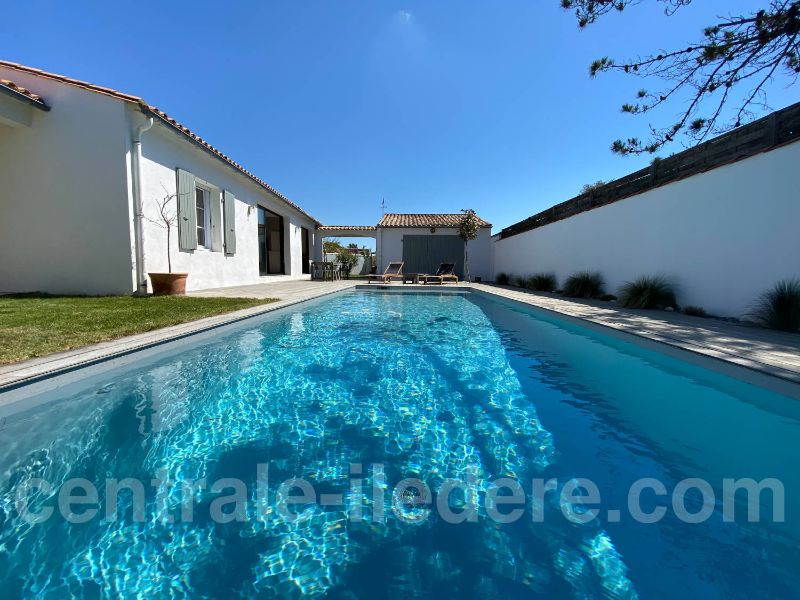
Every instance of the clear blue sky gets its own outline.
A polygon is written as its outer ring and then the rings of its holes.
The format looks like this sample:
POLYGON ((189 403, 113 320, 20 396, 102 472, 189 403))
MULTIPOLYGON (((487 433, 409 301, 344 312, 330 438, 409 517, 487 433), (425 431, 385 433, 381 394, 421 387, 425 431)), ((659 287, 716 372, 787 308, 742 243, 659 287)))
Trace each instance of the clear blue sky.
MULTIPOLYGON (((287 195, 326 224, 373 224, 379 217, 382 196, 390 212, 453 212, 470 207, 495 225, 495 231, 574 195, 584 183, 621 176, 648 163, 652 157, 617 157, 607 149, 614 138, 647 134, 647 120, 618 113, 643 83, 623 75, 587 76, 590 62, 604 54, 621 59, 693 41, 716 14, 745 11, 766 4, 766 0, 697 1, 668 18, 653 0, 580 31, 572 14, 560 9, 559 0, 359 2, 308 1, 83 3, 29 1, 4 3, 0 57, 137 94, 169 113, 287 195)), ((770 104, 777 109, 797 100, 799 87, 787 89, 785 79, 771 87, 770 104)), ((681 106, 671 106, 658 123, 671 123, 681 106)))

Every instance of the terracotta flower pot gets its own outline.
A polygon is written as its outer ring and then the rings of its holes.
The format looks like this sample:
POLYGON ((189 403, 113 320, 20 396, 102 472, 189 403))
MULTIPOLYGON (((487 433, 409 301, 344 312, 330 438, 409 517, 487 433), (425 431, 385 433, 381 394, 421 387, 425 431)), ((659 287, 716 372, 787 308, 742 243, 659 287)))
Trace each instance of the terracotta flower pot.
POLYGON ((186 281, 188 277, 188 273, 148 273, 152 286, 154 295, 185 295, 186 281))

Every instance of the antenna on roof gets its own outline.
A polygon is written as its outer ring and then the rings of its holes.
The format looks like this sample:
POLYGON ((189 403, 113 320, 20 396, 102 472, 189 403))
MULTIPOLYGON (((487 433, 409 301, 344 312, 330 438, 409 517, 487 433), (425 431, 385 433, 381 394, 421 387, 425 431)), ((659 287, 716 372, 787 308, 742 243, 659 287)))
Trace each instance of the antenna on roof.
POLYGON ((382 212, 382 216, 384 216, 386 211, 386 207, 385 198, 382 197, 381 208, 382 212))

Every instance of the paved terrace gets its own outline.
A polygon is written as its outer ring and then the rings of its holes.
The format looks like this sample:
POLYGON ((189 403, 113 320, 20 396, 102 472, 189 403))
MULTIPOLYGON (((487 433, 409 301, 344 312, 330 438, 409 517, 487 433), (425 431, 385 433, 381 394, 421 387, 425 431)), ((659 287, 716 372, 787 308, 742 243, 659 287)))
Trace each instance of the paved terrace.
POLYGON ((530 292, 511 287, 486 284, 471 284, 482 291, 524 303, 534 307, 549 310, 683 349, 776 376, 800 384, 800 335, 776 331, 709 318, 694 317, 662 310, 637 310, 625 309, 608 302, 568 299, 552 294, 530 292))
MULTIPOLYGON (((510 287, 485 284, 462 284, 456 287, 463 289, 473 289, 631 334, 778 377, 791 382, 800 383, 800 335, 778 332, 705 318, 693 317, 664 311, 628 310, 603 302, 569 300, 559 296, 529 292, 510 287)), ((190 292, 196 296, 279 298, 278 302, 132 336, 0 367, 0 389, 93 363, 220 326, 301 302, 364 284, 363 280, 333 281, 285 280, 274 282, 190 292)), ((404 285, 396 282, 386 286, 373 285, 369 287, 439 289, 435 285, 419 286, 404 285)), ((457 286, 445 285, 449 290, 457 286)))

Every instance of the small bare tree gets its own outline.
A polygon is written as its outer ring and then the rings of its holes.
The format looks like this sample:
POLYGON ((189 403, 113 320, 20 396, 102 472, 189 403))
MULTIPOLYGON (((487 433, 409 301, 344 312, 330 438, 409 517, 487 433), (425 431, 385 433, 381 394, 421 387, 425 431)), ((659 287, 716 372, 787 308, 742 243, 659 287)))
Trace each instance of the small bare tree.
POLYGON ((168 272, 172 274, 170 245, 171 239, 171 231, 177 222, 177 211, 174 207, 177 194, 171 194, 164 187, 165 196, 161 199, 157 201, 158 214, 156 218, 144 217, 150 222, 162 229, 166 230, 167 238, 167 250, 168 272))

